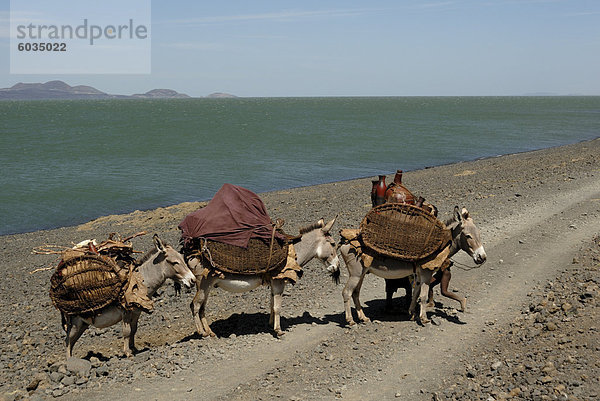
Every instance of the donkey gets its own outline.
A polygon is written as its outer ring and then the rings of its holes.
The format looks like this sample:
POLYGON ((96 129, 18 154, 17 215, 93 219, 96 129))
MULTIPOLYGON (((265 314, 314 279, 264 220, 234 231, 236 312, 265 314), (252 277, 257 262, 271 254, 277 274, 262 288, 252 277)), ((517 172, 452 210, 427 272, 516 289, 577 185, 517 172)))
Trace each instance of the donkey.
MULTIPOLYGON (((369 320, 364 313, 359 298, 361 286, 365 275, 370 272, 380 277, 388 279, 396 279, 409 276, 415 273, 416 277, 415 291, 413 291, 412 300, 409 311, 413 317, 416 306, 417 296, 419 296, 421 304, 420 319, 423 324, 429 322, 426 313, 426 297, 433 274, 432 270, 426 269, 412 263, 385 257, 376 257, 370 267, 365 267, 360 256, 350 244, 345 244, 340 247, 341 254, 349 271, 349 278, 342 292, 345 309, 345 318, 349 325, 355 324, 351 313, 350 298, 353 299, 359 321, 368 322, 369 320)), ((453 217, 446 224, 452 233, 449 258, 461 250, 467 252, 473 259, 476 264, 481 264, 485 262, 487 257, 481 241, 479 229, 475 225, 466 208, 460 211, 456 205, 453 217)))
MULTIPOLYGON (((266 275, 247 275, 227 273, 223 272, 221 276, 213 275, 202 276, 203 269, 198 258, 190 258, 190 266, 195 267, 197 293, 190 305, 198 333, 204 337, 216 335, 211 329, 205 316, 206 303, 211 288, 216 287, 235 293, 243 293, 259 287, 263 283, 269 285, 271 289, 270 312, 270 318, 269 322, 277 336, 281 336, 285 333, 281 330, 280 317, 282 298, 287 279, 275 279, 266 275)), ((340 271, 336 243, 329 233, 336 219, 335 218, 326 224, 322 219, 318 222, 300 230, 300 240, 294 244, 297 257, 297 263, 302 267, 315 257, 321 260, 326 266, 334 281, 339 282, 340 271)))
MULTIPOLYGON (((62 314, 63 327, 66 333, 66 352, 67 358, 71 358, 74 345, 87 328, 91 325, 98 328, 105 328, 122 321, 122 330, 124 342, 123 349, 125 355, 130 358, 136 350, 134 341, 141 310, 135 307, 131 310, 127 310, 118 305, 110 305, 91 315, 73 315, 69 316, 62 314)), ((150 298, 164 282, 169 278, 177 280, 187 287, 191 286, 197 279, 187 265, 182 255, 169 245, 163 243, 155 233, 153 237, 154 247, 138 261, 136 269, 142 274, 144 284, 147 288, 147 294, 150 298)))

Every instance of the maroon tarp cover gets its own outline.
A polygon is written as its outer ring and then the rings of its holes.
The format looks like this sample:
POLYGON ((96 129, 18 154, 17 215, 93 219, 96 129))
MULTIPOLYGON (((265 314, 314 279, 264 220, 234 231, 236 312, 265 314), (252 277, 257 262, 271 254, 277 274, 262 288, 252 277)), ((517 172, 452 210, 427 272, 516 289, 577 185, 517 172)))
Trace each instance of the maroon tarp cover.
MULTIPOLYGON (((232 184, 224 184, 207 206, 187 215, 180 224, 179 228, 182 232, 182 237, 186 245, 194 238, 202 238, 247 248, 250 238, 260 238, 270 243, 273 225, 262 200, 256 194, 249 190, 232 184)), ((283 235, 276 233, 276 238, 285 239, 283 235)))

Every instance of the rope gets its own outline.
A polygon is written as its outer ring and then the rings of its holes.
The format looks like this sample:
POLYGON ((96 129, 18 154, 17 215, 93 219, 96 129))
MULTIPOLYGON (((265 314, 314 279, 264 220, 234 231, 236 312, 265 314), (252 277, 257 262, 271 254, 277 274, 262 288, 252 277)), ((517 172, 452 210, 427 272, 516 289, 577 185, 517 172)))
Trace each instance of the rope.
POLYGON ((472 266, 459 262, 455 261, 454 259, 450 258, 451 262, 453 263, 453 267, 455 266, 464 271, 469 271, 471 270, 480 268, 484 263, 485 265, 485 261, 482 263, 478 265, 472 266))
POLYGON ((269 257, 266 266, 266 270, 268 271, 271 261, 273 253, 272 254, 275 237, 276 230, 281 228, 284 225, 283 220, 279 219, 277 219, 275 224, 273 224, 269 251, 269 257))
POLYGON ((202 238, 200 238, 201 242, 201 253, 204 254, 205 254, 205 257, 210 263, 213 268, 216 268, 216 266, 212 258, 212 256, 209 249, 208 248, 207 243, 208 241, 206 239, 202 238), (208 257, 206 257, 207 254, 208 257))

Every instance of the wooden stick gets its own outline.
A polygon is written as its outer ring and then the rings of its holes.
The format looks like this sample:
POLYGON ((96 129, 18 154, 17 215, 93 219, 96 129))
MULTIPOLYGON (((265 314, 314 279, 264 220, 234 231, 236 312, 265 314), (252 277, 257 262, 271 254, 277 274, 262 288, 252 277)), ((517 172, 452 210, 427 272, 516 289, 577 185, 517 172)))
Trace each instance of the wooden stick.
POLYGON ((139 232, 122 240, 122 242, 126 242, 134 238, 139 236, 146 235, 147 233, 146 231, 143 231, 139 232))
POLYGON ((53 269, 55 269, 55 266, 48 266, 50 267, 40 268, 36 269, 30 272, 29 273, 29 274, 33 274, 41 271, 45 271, 53 269))
POLYGON ((60 254, 64 251, 68 249, 70 249, 63 246, 48 244, 44 244, 44 245, 33 248, 32 253, 35 254, 42 254, 46 255, 53 254, 60 254))

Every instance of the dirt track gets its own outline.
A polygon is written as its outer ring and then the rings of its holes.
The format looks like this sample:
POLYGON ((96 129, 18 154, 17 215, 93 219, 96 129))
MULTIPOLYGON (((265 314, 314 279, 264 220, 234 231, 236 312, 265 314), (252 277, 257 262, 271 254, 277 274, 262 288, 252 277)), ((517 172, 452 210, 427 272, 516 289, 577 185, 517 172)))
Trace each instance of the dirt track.
MULTIPOLYGON (((177 224, 196 204, 98 219, 83 226, 0 238, 7 273, 3 279, 0 312, 2 324, 2 392, 7 399, 29 395, 24 389, 38 378, 32 398, 89 399, 125 398, 129 399, 282 400, 333 399, 361 400, 402 399, 498 399, 511 396, 517 399, 587 399, 600 392, 598 370, 579 381, 559 381, 564 369, 548 374, 539 363, 555 360, 558 367, 570 343, 557 343, 559 335, 589 338, 589 346, 571 350, 586 353, 592 366, 597 365, 600 337, 592 323, 574 324, 598 313, 599 300, 596 247, 591 241, 600 231, 600 140, 570 146, 405 173, 405 184, 415 193, 436 204, 444 216, 449 214, 455 204, 468 207, 482 232, 489 261, 480 268, 467 271, 454 267, 451 287, 468 296, 468 314, 457 313, 455 301, 437 297, 438 304, 431 314, 434 323, 423 327, 407 319, 406 314, 384 314, 384 280, 367 276, 361 295, 366 313, 374 322, 349 328, 344 325, 341 289, 330 282, 321 265, 312 261, 298 285, 286 288, 281 322, 286 335, 276 340, 268 329, 268 291, 265 287, 241 296, 213 290, 206 312, 218 339, 202 339, 195 334, 188 306, 192 293, 176 298, 171 287, 165 287, 154 315, 143 316, 136 342, 143 351, 130 360, 116 357, 121 347, 120 326, 106 330, 89 330, 76 346, 74 355, 92 361, 89 371, 76 377, 65 369, 59 316, 50 304, 47 294, 49 271, 30 275, 26 272, 53 262, 51 257, 28 255, 31 248, 42 243, 66 243, 92 237, 102 239, 112 230, 127 234, 142 229, 157 231, 173 243, 178 240, 177 224), (536 309, 548 295, 548 283, 559 277, 563 292, 591 294, 585 302, 570 300, 576 312, 561 315, 536 309), (514 384, 501 374, 517 367, 521 359, 539 377, 514 384), (514 354, 521 340, 512 338, 521 330, 531 352, 514 354), (579 282, 582 273, 572 267, 586 269, 589 281, 579 282), (547 339, 549 321, 556 326, 547 339)), ((356 227, 369 206, 370 178, 266 194, 262 196, 272 217, 284 217, 289 233, 321 217, 330 218, 339 213, 336 228, 356 227)), ((140 250, 149 246, 151 240, 142 238, 135 243, 140 250)), ((455 260, 473 266, 464 254, 455 260)), ((343 265, 342 284, 348 276, 343 265)))

